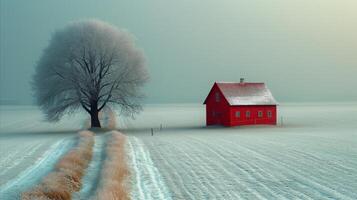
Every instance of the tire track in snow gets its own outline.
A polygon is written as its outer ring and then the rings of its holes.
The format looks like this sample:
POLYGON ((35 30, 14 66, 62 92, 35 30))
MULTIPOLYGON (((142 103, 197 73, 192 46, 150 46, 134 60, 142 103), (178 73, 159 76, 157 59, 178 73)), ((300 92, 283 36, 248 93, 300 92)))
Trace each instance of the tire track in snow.
POLYGON ((95 194, 96 189, 97 189, 101 173, 101 171, 105 155, 105 147, 106 135, 102 134, 100 135, 96 135, 94 139, 94 142, 92 158, 88 167, 85 171, 85 175, 82 179, 82 183, 83 183, 81 188, 80 191, 73 194, 73 199, 75 200, 86 199, 90 199, 91 196, 95 194))
MULTIPOLYGON (((343 188, 346 186, 340 184, 338 181, 334 183, 334 186, 338 184, 340 189, 339 191, 335 190, 330 184, 331 180, 326 179, 325 175, 331 174, 330 169, 322 170, 325 167, 322 165, 318 165, 314 164, 306 165, 310 163, 303 157, 305 165, 309 166, 314 173, 311 174, 310 170, 303 170, 294 165, 297 163, 291 163, 291 161, 298 160, 297 154, 291 153, 285 153, 287 154, 276 156, 278 157, 274 160, 279 163, 287 169, 291 170, 293 175, 298 178, 300 183, 306 185, 306 187, 314 187, 317 189, 314 191, 318 191, 322 197, 329 198, 333 197, 334 198, 347 199, 354 195, 346 191, 343 188), (322 171, 323 174, 316 173, 322 171), (280 159, 282 158, 289 158, 287 159, 280 159), (342 194, 340 190, 343 190, 342 194)), ((254 151, 264 156, 269 155, 269 150, 262 152, 245 147, 251 151, 254 151)), ((338 179, 338 177, 334 177, 333 179, 338 179)))
MULTIPOLYGON (((28 153, 34 146, 37 146, 36 142, 35 144, 24 144, 22 145, 27 145, 20 150, 16 148, 17 149, 12 149, 8 150, 6 155, 3 155, 3 156, 0 161, 0 165, 2 169, 5 169, 9 167, 12 168, 11 165, 13 164, 10 162, 14 162, 16 159, 17 158, 22 157, 24 156, 24 152, 28 152, 26 154, 28 155, 28 153)), ((4 174, 4 171, 2 171, 1 173, 0 171, 0 175, 4 174)))
POLYGON ((281 155, 282 156, 277 156, 273 159, 269 157, 269 148, 257 150, 250 147, 244 146, 243 148, 250 152, 252 154, 257 158, 261 160, 266 160, 264 161, 269 162, 273 165, 275 165, 280 168, 284 167, 284 171, 289 170, 292 177, 295 177, 298 182, 302 185, 305 185, 305 188, 314 188, 316 189, 309 192, 313 192, 314 196, 312 198, 320 197, 318 198, 325 198, 330 199, 328 198, 341 199, 353 199, 327 186, 329 184, 321 184, 321 180, 325 179, 322 177, 317 178, 312 175, 296 167, 291 167, 295 165, 291 163, 286 163, 286 160, 291 161, 297 160, 297 159, 287 154, 281 155), (290 158, 282 161, 281 157, 288 157, 290 158))
MULTIPOLYGON (((195 180, 200 180, 199 191, 203 191, 206 195, 202 195, 201 198, 205 197, 207 198, 207 194, 210 194, 209 198, 222 198, 222 193, 227 195, 232 199, 240 199, 240 195, 224 192, 227 188, 224 184, 217 182, 218 178, 212 175, 212 172, 223 172, 224 174, 228 174, 227 170, 222 167, 221 163, 215 162, 212 158, 212 156, 204 154, 205 153, 200 152, 193 154, 193 150, 196 145, 193 145, 191 140, 184 139, 179 142, 181 147, 182 146, 191 151, 189 153, 185 152, 184 153, 189 160, 191 165, 185 166, 189 168, 184 171, 192 171, 194 172, 198 170, 194 169, 200 167, 200 172, 204 172, 201 177, 195 180), (210 189, 203 185, 205 184, 209 185, 210 189), (202 177, 205 179, 201 182, 202 177), (204 187, 205 191, 200 188, 204 187), (212 171, 209 169, 215 169, 212 171)), ((205 149, 206 147, 202 148, 205 149)), ((203 151, 206 152, 208 151, 203 151)), ((197 198, 192 198, 195 199, 197 198)))
MULTIPOLYGON (((251 161, 249 160, 244 162, 249 163, 250 163, 249 166, 253 166, 251 168, 261 169, 253 171, 253 173, 258 173, 261 178, 260 182, 268 182, 264 184, 266 188, 267 187, 271 188, 275 192, 279 199, 283 197, 289 199, 295 198, 298 197, 304 199, 313 199, 304 193, 297 190, 292 190, 286 191, 286 182, 291 182, 289 177, 285 176, 283 173, 275 174, 274 173, 272 169, 266 169, 264 170, 258 166, 264 163, 265 168, 268 168, 265 166, 272 166, 272 163, 264 162, 260 161, 256 164, 253 164, 257 162, 255 160, 251 161), (272 185, 278 184, 278 187, 272 187, 272 185), (266 179, 269 177, 271 179, 266 179)), ((227 151, 233 155, 235 153, 232 151, 227 151)), ((299 185, 300 186, 305 186, 298 183, 294 183, 299 185)), ((279 169, 277 165, 275 169, 279 169)), ((239 153, 243 150, 238 150, 239 153)), ((250 156, 255 159, 257 159, 253 156, 250 156)))
MULTIPOLYGON (((246 187, 246 188, 250 193, 255 195, 255 198, 260 199, 265 199, 272 198, 272 196, 265 197, 263 196, 267 194, 266 192, 269 192, 273 197, 275 199, 277 198, 276 194, 269 188, 263 184, 262 184, 260 180, 256 175, 253 171, 253 170, 248 168, 244 166, 240 163, 236 163, 232 160, 228 160, 225 155, 218 151, 219 148, 220 150, 220 145, 214 145, 213 148, 207 148, 208 145, 208 147, 212 147, 212 145, 208 143, 203 142, 193 137, 189 137, 190 139, 198 141, 195 143, 204 146, 201 148, 205 148, 209 151, 216 155, 221 161, 221 166, 219 167, 223 168, 222 163, 230 165, 229 169, 238 169, 240 172, 240 174, 244 174, 249 180, 250 181, 255 183, 265 189, 267 191, 261 191, 257 190, 260 188, 254 188, 246 187)), ((229 171, 230 175, 226 177, 236 177, 236 173, 230 172, 229 171)))
MULTIPOLYGON (((345 165, 336 162, 332 162, 331 160, 319 158, 319 157, 313 154, 305 152, 305 151, 298 150, 295 148, 290 147, 292 146, 283 146, 283 147, 285 151, 288 155, 292 154, 293 155, 298 155, 302 157, 300 158, 303 159, 304 159, 304 162, 308 161, 311 163, 325 163, 325 165, 323 165, 319 166, 318 170, 323 172, 325 170, 332 170, 336 172, 342 173, 353 173, 354 169, 357 164, 351 164, 351 166, 347 166, 345 161, 347 160, 350 161, 354 159, 347 159, 341 162, 345 165)), ((263 142, 269 146, 269 144, 277 145, 281 146, 281 143, 271 142, 270 141, 268 145, 267 142, 263 142)), ((341 156, 342 155, 337 156, 340 158, 341 156)))
POLYGON ((298 192, 306 198, 309 199, 318 197, 321 198, 329 198, 330 196, 331 195, 326 195, 326 193, 321 193, 321 188, 316 187, 316 183, 321 186, 325 188, 328 188, 316 182, 313 182, 314 186, 311 185, 311 181, 305 177, 309 177, 311 178, 312 176, 305 175, 301 175, 298 173, 296 173, 296 167, 290 167, 295 165, 291 164, 287 164, 279 162, 276 157, 283 157, 283 155, 281 155, 277 156, 277 155, 273 153, 266 153, 270 150, 263 148, 266 146, 259 145, 259 148, 263 150, 266 154, 260 154, 253 148, 240 145, 237 145, 230 141, 223 141, 223 140, 219 142, 224 142, 228 143, 233 144, 232 149, 237 149, 236 153, 237 152, 243 152, 245 151, 251 154, 254 158, 258 159, 260 163, 264 162, 272 166, 277 169, 280 169, 282 174, 283 173, 289 172, 289 179, 292 179, 294 184, 298 186, 300 190, 295 190, 285 191, 286 193, 291 192, 297 193, 298 192), (306 188, 312 188, 317 188, 314 190, 306 190, 306 188), (271 158, 270 155, 275 155, 275 158, 271 158), (265 156, 263 160, 262 156, 265 156))
MULTIPOLYGON (((357 171, 350 168, 347 168, 342 165, 336 164, 329 161, 325 161, 317 158, 312 160, 310 157, 313 157, 313 155, 295 150, 288 150, 288 155, 296 155, 302 156, 302 159, 304 159, 304 163, 309 166, 309 168, 313 169, 314 173, 313 174, 308 171, 301 171, 303 172, 313 179, 317 179, 315 181, 323 185, 328 187, 333 190, 335 190, 334 186, 339 189, 339 193, 346 195, 353 196, 357 197, 355 193, 350 192, 354 190, 353 186, 348 185, 343 183, 345 178, 346 177, 338 176, 329 177, 332 173, 347 174, 353 174, 357 172, 357 171), (331 184, 331 180, 336 180, 332 187, 331 184), (316 163, 324 163, 318 166, 316 163), (340 166, 340 168, 334 167, 336 166, 340 166)), ((301 159, 296 157, 289 156, 289 159, 294 159, 296 160, 301 159)), ((292 163, 288 163, 286 164, 292 165, 292 163)))
MULTIPOLYGON (((11 161, 12 160, 20 156, 24 153, 22 152, 28 152, 34 145, 22 144, 27 146, 22 149, 21 151, 17 149, 11 149, 6 152, 7 153, 6 155, 2 155, 2 157, 0 161, 0 166, 3 170, 11 161)), ((0 172, 1 175, 3 173, 1 172, 0 172)))
POLYGON ((54 144, 40 157, 37 160, 34 164, 23 171, 17 176, 4 184, 0 188, 0 196, 4 199, 16 199, 20 198, 21 193, 34 185, 39 182, 42 178, 44 176, 52 170, 53 166, 57 163, 58 159, 74 145, 74 141, 72 137, 71 139, 63 139, 59 141, 54 144))
MULTIPOLYGON (((192 186, 191 188, 192 190, 192 187, 198 188, 200 188, 194 192, 199 193, 200 193, 200 197, 198 198, 203 198, 213 191, 217 189, 216 188, 210 184, 210 180, 206 177, 208 176, 207 171, 201 162, 199 160, 200 165, 194 166, 191 165, 198 162, 192 158, 192 151, 190 155, 185 151, 180 148, 179 148, 174 145, 172 145, 172 150, 170 151, 174 151, 178 154, 179 154, 182 160, 186 161, 186 163, 175 163, 176 165, 179 164, 178 168, 183 169, 187 168, 189 169, 185 170, 185 174, 182 174, 179 178, 183 180, 183 182, 193 178, 193 179, 198 181, 199 185, 192 186), (199 170, 189 170, 193 168, 191 167, 194 167, 199 170), (180 165, 180 164, 184 164, 185 165, 180 165), (184 176, 188 176, 188 178, 186 177, 184 176)), ((180 143, 180 147, 184 147, 186 146, 181 144, 184 144, 182 139, 177 142, 180 143)), ((195 196, 190 199, 197 199, 197 193, 195 196)))
MULTIPOLYGON (((220 148, 226 153, 221 155, 223 156, 227 156, 226 154, 234 155, 238 154, 240 156, 244 158, 244 159, 236 161, 233 161, 233 165, 234 164, 248 171, 252 174, 258 177, 256 182, 261 186, 268 190, 276 196, 275 198, 277 198, 282 199, 280 198, 290 199, 294 197, 289 193, 292 193, 281 189, 281 187, 271 187, 272 183, 277 182, 281 182, 281 180, 288 180, 288 177, 284 176, 283 174, 279 174, 279 178, 270 171, 265 170, 258 166, 264 162, 258 162, 258 164, 256 164, 255 157, 247 154, 244 150, 240 149, 235 151, 232 151, 232 149, 239 148, 239 145, 235 144, 235 146, 229 146, 229 148, 220 148), (247 158, 253 158, 253 160, 247 160, 247 158), (269 179, 268 183, 264 183, 268 181, 269 179)), ((294 192, 295 197, 300 196, 298 197, 304 196, 305 199, 311 199, 303 193, 301 193, 297 191, 298 192, 294 192)), ((272 164, 267 162, 262 166, 269 166, 272 164)), ((228 145, 224 145, 222 146, 228 147, 228 145)))
MULTIPOLYGON (((4 174, 8 171, 17 166, 24 160, 35 153, 41 146, 42 148, 42 144, 37 143, 37 144, 29 146, 30 147, 26 148, 24 152, 26 152, 24 155, 23 151, 18 151, 12 154, 9 154, 12 156, 7 157, 5 161, 3 162, 7 163, 7 166, 3 167, 0 173, 0 176, 4 174), (18 155, 19 154, 21 155, 18 155)), ((3 166, 3 163, 0 165, 3 166)))
POLYGON ((129 137, 128 143, 129 145, 129 150, 131 158, 131 165, 135 172, 135 181, 134 192, 136 188, 138 194, 132 194, 133 199, 158 200, 171 200, 171 196, 158 170, 155 166, 151 159, 149 152, 145 149, 144 145, 140 140, 135 137, 129 137))
MULTIPOLYGON (((302 195, 305 199, 313 199, 301 192, 297 191, 291 191, 287 192, 287 191, 281 189, 281 187, 277 187, 271 188, 271 183, 278 182, 280 182, 278 178, 270 172, 267 172, 256 164, 254 160, 252 161, 244 159, 243 159, 241 160, 232 161, 233 165, 239 166, 238 167, 250 172, 252 175, 257 174, 260 179, 257 179, 256 182, 257 183, 265 188, 275 195, 276 195, 275 198, 283 199, 290 199, 299 196, 301 199, 302 195), (261 184, 262 182, 264 183, 267 177, 271 178, 269 180, 274 179, 271 181, 269 181, 269 185, 267 184, 261 184), (294 196, 290 196, 292 195, 289 193, 294 193, 294 196)), ((214 146, 213 150, 214 149, 220 149, 225 153, 219 153, 224 157, 228 156, 227 153, 233 156, 241 155, 244 158, 244 155, 245 151, 241 149, 240 150, 232 151, 232 149, 239 148, 239 145, 236 144, 235 143, 233 147, 226 144, 224 145, 220 145, 225 147, 227 148, 221 148, 218 146, 214 146)), ((288 177, 283 175, 284 174, 279 174, 280 178, 280 180, 288 180, 288 177)), ((268 166, 272 165, 271 162, 266 162, 264 166, 268 166)), ((223 144, 227 142, 225 141, 220 141, 219 144, 223 144)), ((248 157, 253 157, 250 155, 248 155, 248 157)), ((262 162, 258 162, 261 163, 262 165, 262 162)))
POLYGON ((185 163, 183 163, 179 166, 173 166, 171 160, 173 156, 168 155, 170 156, 163 157, 165 156, 161 153, 162 151, 170 153, 172 152, 172 149, 167 150, 167 149, 162 150, 159 145, 155 147, 157 148, 151 148, 151 151, 156 154, 157 158, 160 162, 161 167, 165 166, 163 171, 162 172, 164 176, 166 172, 166 177, 168 177, 168 181, 166 183, 170 189, 174 190, 172 195, 173 199, 195 199, 193 195, 190 190, 185 182, 182 177, 184 175, 189 176, 190 172, 191 171, 187 171, 185 172, 187 173, 183 174, 178 173, 177 167, 182 169, 185 168, 185 163), (179 190, 179 194, 178 192, 177 190, 179 190))
MULTIPOLYGON (((186 161, 185 165, 180 167, 182 169, 186 169, 184 174, 179 178, 184 180, 182 181, 186 181, 192 178, 198 182, 198 185, 192 186, 191 185, 191 189, 192 191, 192 187, 198 189, 194 191, 201 194, 198 198, 196 193, 195 197, 190 198, 192 199, 203 198, 207 198, 207 194, 208 195, 214 191, 219 191, 211 184, 213 177, 208 173, 207 166, 197 157, 192 156, 193 152, 189 154, 185 151, 180 148, 178 148, 174 145, 172 145, 172 150, 174 150, 182 156, 183 156, 181 159, 186 161), (195 163, 201 163, 198 165, 194 166, 195 163), (196 168, 196 170, 191 170, 189 169, 196 168), (188 176, 188 178, 186 177, 184 176, 188 176)), ((184 144, 182 139, 177 143, 180 143, 180 147, 185 147, 185 142, 184 144)), ((181 164, 180 161, 179 164, 181 164)))
POLYGON ((137 198, 138 199, 145 199, 145 195, 143 191, 144 190, 143 187, 141 179, 140 181, 141 177, 140 170, 138 166, 139 164, 137 162, 134 150, 133 150, 134 148, 132 144, 129 139, 128 146, 129 144, 129 149, 132 163, 131 164, 133 169, 135 173, 135 186, 137 187, 133 188, 138 190, 137 193, 139 193, 133 196, 137 198), (139 197, 135 196, 138 195, 139 197))

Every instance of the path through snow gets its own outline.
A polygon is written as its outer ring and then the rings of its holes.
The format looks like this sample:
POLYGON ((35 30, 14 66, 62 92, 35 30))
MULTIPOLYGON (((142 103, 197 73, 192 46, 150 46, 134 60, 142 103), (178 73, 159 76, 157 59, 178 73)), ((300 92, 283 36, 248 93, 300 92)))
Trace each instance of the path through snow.
POLYGON ((73 199, 75 200, 84 199, 90 199, 91 196, 95 194, 100 178, 102 166, 105 156, 105 146, 107 135, 101 134, 97 134, 95 137, 95 141, 93 149, 93 154, 92 159, 88 167, 85 172, 85 174, 82 180, 82 186, 81 190, 73 195, 73 199))
POLYGON ((158 170, 151 159, 149 152, 145 149, 145 145, 136 137, 128 137, 128 144, 127 149, 129 150, 130 160, 129 165, 133 171, 132 178, 132 199, 137 200, 145 199, 146 200, 172 200, 171 196, 158 170))
MULTIPOLYGON (((104 160, 106 156, 106 141, 108 137, 108 133, 97 132, 95 134, 92 159, 88 167, 85 172, 84 176, 82 179, 82 185, 81 190, 73 195, 73 199, 76 200, 84 199, 88 199, 92 198, 95 194, 100 181, 101 175, 102 165, 104 164, 104 160)), ((102 127, 106 128, 111 129, 115 128, 115 114, 110 108, 106 107, 100 115, 100 119, 101 121, 102 127)), ((87 126, 90 126, 90 118, 83 124, 87 124, 87 126)))
POLYGON ((12 179, 7 181, 5 184, 1 185, 0 190, 0 195, 1 199, 7 199, 11 200, 20 198, 21 192, 25 191, 36 185, 42 178, 52 170, 54 166, 63 154, 65 153, 74 145, 75 141, 73 137, 65 139, 63 139, 57 142, 44 152, 42 156, 40 156, 34 164, 30 166, 12 179))

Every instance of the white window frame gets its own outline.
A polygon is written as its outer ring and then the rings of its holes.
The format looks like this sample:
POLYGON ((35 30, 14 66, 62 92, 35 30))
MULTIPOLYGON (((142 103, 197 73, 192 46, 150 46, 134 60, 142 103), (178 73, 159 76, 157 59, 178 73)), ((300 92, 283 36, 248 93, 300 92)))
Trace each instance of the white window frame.
POLYGON ((263 117, 263 111, 258 111, 258 117, 261 118, 263 117))

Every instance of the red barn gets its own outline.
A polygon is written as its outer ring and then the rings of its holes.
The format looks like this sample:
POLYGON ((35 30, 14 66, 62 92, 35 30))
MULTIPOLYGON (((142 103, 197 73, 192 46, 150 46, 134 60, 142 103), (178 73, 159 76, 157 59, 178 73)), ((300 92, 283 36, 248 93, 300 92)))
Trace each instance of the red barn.
POLYGON ((204 102, 206 105, 206 125, 216 125, 233 126, 244 125, 265 124, 276 125, 277 121, 277 103, 269 90, 264 83, 252 83, 244 82, 244 78, 238 83, 215 82, 204 102))

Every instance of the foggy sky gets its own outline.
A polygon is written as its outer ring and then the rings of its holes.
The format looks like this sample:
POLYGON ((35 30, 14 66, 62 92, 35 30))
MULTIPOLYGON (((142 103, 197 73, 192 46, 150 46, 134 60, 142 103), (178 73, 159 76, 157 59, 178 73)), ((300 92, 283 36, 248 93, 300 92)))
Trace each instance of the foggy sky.
POLYGON ((204 0, 182 0, 178 1, 158 0, 146 1, 126 0, 94 1, 96 0, 59 1, 34 0, 30 1, 10 0, 0 0, 0 100, 18 101, 16 103, 32 103, 33 101, 30 82, 37 62, 43 50, 47 45, 52 33, 72 21, 84 19, 99 19, 128 30, 136 36, 137 43, 145 52, 151 79, 144 90, 147 96, 146 103, 202 102, 214 81, 239 81, 240 76, 251 82, 266 82, 277 100, 281 102, 320 101, 357 101, 357 69, 357 2, 353 0, 340 1, 336 0, 275 0, 271 1, 261 0, 204 0))

